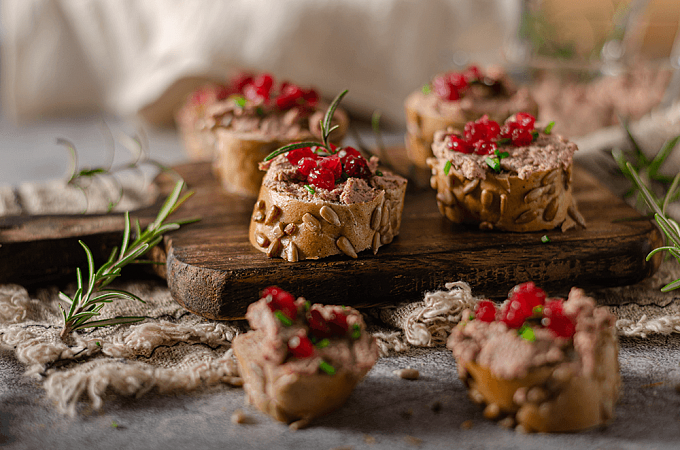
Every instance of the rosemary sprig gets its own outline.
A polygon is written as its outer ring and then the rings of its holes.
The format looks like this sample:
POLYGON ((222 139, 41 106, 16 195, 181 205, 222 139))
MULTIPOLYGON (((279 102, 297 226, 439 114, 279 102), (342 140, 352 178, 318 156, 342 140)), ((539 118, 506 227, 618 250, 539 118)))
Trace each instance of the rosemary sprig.
MULTIPOLYGON (((623 195, 629 197, 637 193, 636 204, 639 209, 643 203, 642 190, 636 188, 636 184, 628 166, 633 167, 639 179, 643 180, 643 184, 649 183, 649 188, 650 192, 654 189, 654 185, 660 186, 665 190, 673 181, 674 178, 660 174, 661 167, 668 158, 680 140, 680 135, 666 141, 656 155, 651 159, 647 157, 635 139, 626 123, 622 122, 625 131, 633 147, 631 156, 634 162, 630 162, 627 156, 619 149, 613 149, 611 153, 621 172, 631 181, 632 185, 630 190, 623 195)), ((669 202, 676 200, 680 197, 680 192, 667 199, 669 202)))
POLYGON ((332 132, 339 127, 339 125, 331 126, 334 113, 343 97, 347 94, 348 90, 345 90, 337 95, 330 105, 325 114, 324 118, 320 121, 320 125, 322 137, 322 143, 312 142, 300 142, 286 145, 270 153, 264 160, 265 162, 269 161, 278 156, 296 149, 308 147, 312 148, 315 153, 321 156, 328 156, 338 152, 340 148, 333 149, 329 142, 329 137, 332 132))
MULTIPOLYGON (((652 250, 646 257, 647 261, 653 257, 656 253, 663 251, 667 251, 680 262, 680 227, 677 222, 666 214, 666 210, 672 198, 675 196, 680 184, 680 172, 675 176, 671 184, 663 199, 658 199, 654 193, 647 187, 636 170, 630 162, 626 162, 626 168, 633 182, 649 207, 654 213, 654 218, 657 224, 666 237, 666 245, 652 250)), ((680 287, 680 278, 672 282, 661 288, 661 292, 666 292, 676 289, 680 287)))
POLYGON ((161 241, 164 233, 178 229, 180 225, 196 221, 192 219, 165 224, 166 218, 194 193, 190 192, 179 198, 185 183, 179 180, 164 203, 154 221, 142 232, 139 221, 135 221, 136 237, 131 243, 131 233, 132 223, 129 216, 129 212, 125 212, 125 225, 121 247, 113 249, 107 262, 95 271, 93 254, 84 242, 79 241, 86 253, 88 264, 88 276, 85 284, 80 268, 76 269, 77 289, 72 298, 60 291, 59 298, 68 304, 68 310, 59 304, 64 322, 60 336, 63 340, 73 331, 85 328, 100 327, 142 321, 145 317, 135 316, 118 316, 110 319, 96 320, 104 306, 116 299, 129 299, 144 302, 143 300, 131 293, 121 290, 106 288, 113 280, 120 276, 122 268, 138 259, 161 241))

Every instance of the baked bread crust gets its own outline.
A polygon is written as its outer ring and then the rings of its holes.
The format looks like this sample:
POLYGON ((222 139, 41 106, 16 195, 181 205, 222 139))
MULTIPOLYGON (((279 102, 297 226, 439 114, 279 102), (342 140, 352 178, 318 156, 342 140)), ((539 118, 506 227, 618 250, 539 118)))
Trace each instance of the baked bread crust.
POLYGON ((407 129, 405 141, 408 158, 416 167, 427 168, 427 158, 433 156, 431 148, 435 132, 450 127, 461 132, 467 122, 476 120, 486 114, 490 119, 500 123, 517 112, 524 111, 537 117, 538 107, 526 88, 515 89, 504 74, 500 73, 496 75, 511 94, 506 97, 480 99, 476 98, 471 93, 470 98, 454 101, 434 100, 435 93, 426 94, 419 90, 412 92, 406 99, 404 104, 407 129))
MULTIPOLYGON (((310 198, 300 198, 292 192, 276 190, 268 181, 276 178, 274 171, 270 170, 264 178, 251 220, 249 234, 251 244, 258 250, 266 253, 270 257, 281 257, 292 262, 308 259, 315 259, 341 254, 356 258, 359 252, 370 248, 375 255, 382 245, 389 244, 399 233, 407 183, 405 179, 388 173, 383 175, 395 181, 383 189, 376 188, 372 199, 349 204, 325 200, 315 195, 310 198)), ((285 155, 281 155, 279 161, 284 161, 285 155)))

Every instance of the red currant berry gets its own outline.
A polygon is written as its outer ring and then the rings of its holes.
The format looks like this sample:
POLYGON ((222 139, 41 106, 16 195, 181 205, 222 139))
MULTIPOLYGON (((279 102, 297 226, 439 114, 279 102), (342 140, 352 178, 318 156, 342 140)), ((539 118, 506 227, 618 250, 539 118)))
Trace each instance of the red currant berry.
POLYGON ((343 170, 341 161, 339 157, 335 155, 321 158, 317 161, 319 168, 325 169, 330 171, 333 175, 336 180, 341 177, 342 171, 343 170))
POLYGON ((479 302, 475 310, 475 318, 481 321, 486 322, 494 322, 496 315, 496 306, 492 301, 488 300, 484 300, 479 302))
POLYGON ((301 88, 294 84, 290 84, 286 83, 281 89, 281 93, 276 100, 276 104, 279 109, 284 110, 289 109, 293 107, 301 101, 303 101, 303 92, 301 88))
POLYGON ((311 309, 307 316, 307 321, 311 332, 313 336, 323 339, 332 336, 331 330, 326 320, 323 316, 319 311, 315 309, 311 309))
POLYGON ((262 73, 253 80, 252 83, 255 87, 261 88, 268 92, 271 90, 274 81, 272 76, 267 73, 262 73))
POLYGON ((508 121, 510 122, 507 122, 501 127, 500 132, 500 136, 498 137, 503 138, 512 139, 512 133, 514 130, 519 128, 519 124, 518 123, 513 121, 508 121))
POLYGON ((463 74, 455 73, 456 72, 448 74, 448 82, 450 86, 454 89, 459 92, 459 93, 467 88, 468 84, 467 80, 463 74))
POLYGON ((496 140, 500 132, 500 125, 496 122, 489 119, 488 115, 483 115, 477 122, 485 127, 485 134, 486 140, 496 140))
POLYGON ((292 165, 297 165, 300 160, 305 157, 309 157, 315 159, 317 158, 317 155, 313 153, 312 149, 309 147, 304 147, 297 149, 293 150, 286 153, 286 157, 292 165))
POLYGON ((463 131, 463 136, 465 136, 465 140, 470 144, 473 144, 478 141, 482 141, 486 139, 486 127, 480 123, 474 122, 467 122, 463 131))
POLYGON ((512 290, 509 297, 510 301, 518 301, 522 308, 526 309, 529 314, 532 314, 535 307, 544 305, 546 297, 546 293, 541 289, 535 286, 534 282, 528 282, 515 286, 512 290))
POLYGON ((312 343, 308 337, 303 335, 295 335, 289 339, 288 344, 288 349, 291 354, 295 357, 300 359, 305 358, 311 357, 314 353, 314 347, 312 343))
POLYGON ((338 336, 344 336, 347 332, 349 328, 347 321, 347 316, 341 311, 335 311, 329 316, 328 324, 333 335, 338 336))
POLYGON ((479 81, 483 76, 480 69, 476 66, 475 65, 471 65, 463 73, 466 78, 468 82, 468 83, 476 81, 479 81))
POLYGON ((297 166, 297 173, 305 179, 309 176, 310 172, 317 167, 317 159, 310 157, 304 157, 299 160, 297 166))
POLYGON ((314 107, 318 103, 319 97, 318 93, 313 89, 306 89, 308 90, 303 90, 303 98, 308 104, 310 106, 314 107))
POLYGON ((264 298, 272 312, 280 311, 293 321, 297 317, 297 308, 295 304, 295 299, 293 295, 275 286, 271 286, 263 290, 261 298, 264 298))
POLYGON ((575 334, 576 328, 574 321, 569 317, 560 312, 557 314, 555 309, 549 317, 544 317, 541 322, 543 326, 549 329, 559 337, 570 338, 575 334))
POLYGON ((348 156, 345 160, 344 166, 344 170, 348 177, 367 179, 371 177, 371 173, 366 161, 363 157, 359 156, 348 156))
POLYGON ((497 149, 497 144, 492 141, 486 141, 480 140, 473 144, 474 149, 474 153, 480 155, 486 155, 493 154, 497 149))
POLYGON ((347 146, 341 149, 337 154, 343 164, 344 165, 348 157, 361 157, 361 155, 359 151, 352 147, 347 146))
POLYGON ((326 169, 315 168, 309 173, 308 177, 308 181, 311 185, 321 189, 332 190, 335 186, 335 179, 334 174, 330 171, 326 169))
POLYGON ((434 78, 432 85, 433 90, 437 96, 443 100, 452 101, 458 100, 460 96, 458 89, 449 82, 448 77, 442 76, 438 76, 434 78))
POLYGON ((231 84, 236 92, 243 93, 243 89, 244 89, 246 85, 251 84, 253 80, 252 75, 247 73, 241 73, 232 79, 231 84))
POLYGON ((531 314, 524 309, 516 302, 509 302, 505 304, 501 311, 500 317, 500 321, 506 324, 510 328, 516 329, 521 327, 524 323, 526 319, 530 317, 531 314))
POLYGON ((469 143, 459 136, 455 135, 449 135, 448 137, 447 144, 448 148, 454 151, 461 152, 459 153, 469 154, 473 153, 474 149, 469 143))
POLYGON ((536 120, 534 116, 528 113, 520 112, 515 115, 515 120, 519 125, 522 128, 529 131, 533 131, 535 124, 535 120, 536 120))
POLYGON ((546 302, 545 306, 543 310, 543 316, 549 318, 555 315, 563 314, 563 300, 559 299, 556 299, 546 302))
POLYGON ((526 129, 522 128, 518 128, 513 130, 511 136, 512 144, 519 147, 529 145, 533 140, 533 136, 531 132, 526 129))

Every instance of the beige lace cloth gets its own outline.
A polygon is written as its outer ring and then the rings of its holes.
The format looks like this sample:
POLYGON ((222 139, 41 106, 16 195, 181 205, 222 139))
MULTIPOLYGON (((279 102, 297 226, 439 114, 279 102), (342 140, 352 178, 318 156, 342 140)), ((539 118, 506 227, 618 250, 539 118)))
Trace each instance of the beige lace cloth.
MULTIPOLYGON (((144 299, 146 303, 124 300, 115 301, 106 307, 102 318, 124 315, 143 315, 147 320, 134 324, 84 330, 74 333, 65 341, 60 340, 61 316, 58 306, 58 291, 56 287, 41 288, 30 294, 19 285, 0 285, 0 346, 13 352, 17 359, 26 366, 26 374, 41 380, 47 394, 63 413, 76 414, 79 407, 88 404, 95 409, 101 408, 106 395, 140 397, 151 390, 159 393, 186 392, 220 384, 240 386, 241 382, 231 349, 231 340, 246 329, 244 322, 222 322, 207 320, 189 313, 176 303, 161 280, 136 280, 117 284, 117 288, 127 290, 144 299)), ((423 300, 386 308, 376 308, 365 312, 374 321, 371 330, 376 337, 383 356, 415 347, 433 347, 442 345, 466 308, 473 308, 478 300, 466 283, 451 281, 440 291, 425 293, 423 300)), ((654 276, 636 285, 597 291, 591 293, 601 304, 609 304, 618 317, 617 327, 621 335, 643 338, 680 332, 680 291, 664 294, 658 290, 668 282, 680 277, 680 268, 674 260, 668 260, 654 276)), ((17 212, 16 192, 0 189, 0 213, 17 212)), ((129 193, 125 201, 146 201, 149 192, 129 193)), ((39 193, 44 189, 26 187, 23 192, 39 193)), ((29 202, 24 199, 21 204, 32 205, 41 203, 36 198, 29 202)), ((53 184, 48 191, 69 188, 53 184)), ((75 287, 70 285, 65 291, 70 295, 75 287)), ((90 209, 97 210, 94 202, 90 201, 90 209)))

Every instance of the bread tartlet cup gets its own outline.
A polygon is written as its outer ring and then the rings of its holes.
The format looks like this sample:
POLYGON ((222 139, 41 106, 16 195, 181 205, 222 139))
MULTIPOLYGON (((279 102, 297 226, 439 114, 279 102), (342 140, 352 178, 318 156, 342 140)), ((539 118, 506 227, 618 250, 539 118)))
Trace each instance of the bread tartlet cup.
POLYGON ((486 114, 490 119, 501 122, 520 111, 526 111, 536 116, 539 108, 526 87, 517 88, 501 68, 489 68, 485 74, 473 65, 461 72, 451 72, 437 75, 432 82, 420 89, 411 93, 406 99, 404 104, 407 129, 405 140, 408 158, 416 167, 427 168, 427 158, 433 156, 431 148, 436 132, 450 127, 461 132, 467 122, 476 120, 486 114))
POLYGON ((447 343, 457 361, 459 376, 466 386, 471 400, 485 406, 484 417, 501 421, 502 425, 515 427, 526 432, 563 432, 578 431, 606 424, 614 418, 614 408, 619 395, 620 379, 618 360, 618 344, 615 327, 616 318, 605 308, 595 306, 594 300, 586 296, 582 290, 573 287, 566 301, 552 300, 534 308, 524 321, 511 316, 508 320, 508 311, 518 312, 512 295, 500 311, 496 311, 485 319, 479 308, 474 313, 467 311, 464 315, 465 319, 454 329, 447 343), (557 324, 557 332, 545 326, 551 320, 557 324))
MULTIPOLYGON (((356 259, 359 252, 370 248, 375 255, 381 246, 390 243, 399 233, 407 183, 403 177, 378 169, 378 160, 375 156, 367 160, 353 147, 337 147, 327 142, 330 122, 328 112, 323 125, 324 144, 299 143, 277 150, 260 166, 266 173, 252 214, 249 233, 250 242, 255 248, 271 257, 280 257, 292 262, 308 259, 315 259, 342 254, 356 259)), ((344 93, 334 100, 335 106, 344 93)))
POLYGON ((292 424, 295 429, 304 426, 313 419, 336 410, 346 402, 355 387, 374 365, 378 357, 378 348, 374 338, 366 331, 362 315, 353 308, 329 305, 311 304, 303 298, 294 300, 293 296, 275 287, 271 287, 264 290, 261 300, 249 306, 246 316, 253 331, 238 336, 234 339, 233 348, 236 355, 248 400, 253 405, 276 420, 292 424))
MULTIPOLYGON (((262 74, 256 77, 243 75, 227 85, 209 85, 194 93, 176 115, 176 121, 189 155, 194 159, 212 159, 214 172, 227 192, 253 197, 257 196, 263 176, 257 164, 274 150, 288 143, 302 141, 321 141, 319 122, 324 116, 325 104, 320 103, 316 91, 285 82, 278 85, 270 75, 262 74)), ((333 124, 338 126, 332 142, 339 144, 347 131, 349 120, 344 110, 336 110, 333 119, 333 124)))
MULTIPOLYGON (((573 155, 577 148, 576 144, 559 135, 548 133, 543 129, 534 129, 532 124, 530 143, 515 145, 498 135, 486 142, 496 150, 484 149, 478 153, 471 144, 453 141, 467 139, 451 128, 437 132, 432 147, 435 156, 427 161, 431 171, 430 185, 436 192, 437 203, 441 214, 454 223, 477 224, 480 229, 525 232, 554 229, 560 226, 563 231, 578 225, 585 228, 585 221, 578 211, 572 192, 573 155), (458 151, 462 145, 464 152, 458 151)), ((484 121, 484 117, 473 124, 484 121)))

